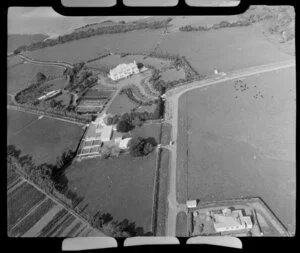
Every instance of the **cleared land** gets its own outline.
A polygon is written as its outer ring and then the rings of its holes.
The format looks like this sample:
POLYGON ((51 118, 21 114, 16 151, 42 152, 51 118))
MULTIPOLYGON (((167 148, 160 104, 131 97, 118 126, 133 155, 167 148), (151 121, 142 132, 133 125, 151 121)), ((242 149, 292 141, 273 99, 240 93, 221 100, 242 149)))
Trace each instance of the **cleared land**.
POLYGON ((187 198, 203 201, 219 200, 233 198, 259 196, 269 205, 272 210, 288 228, 292 232, 295 228, 295 69, 288 68, 245 78, 243 82, 238 84, 234 81, 229 81, 222 84, 191 91, 182 96, 179 102, 178 143, 178 152, 177 197, 179 202, 184 203, 187 198))
POLYGON ((28 63, 24 63, 24 64, 15 65, 7 68, 7 86, 8 92, 13 93, 15 93, 24 89, 30 85, 31 83, 35 81, 36 73, 40 72, 44 73, 47 76, 62 76, 64 69, 65 68, 54 66, 45 66, 32 64, 28 63))
POLYGON ((65 150, 69 149, 75 150, 82 133, 82 128, 77 125, 65 122, 47 118, 43 118, 39 120, 37 116, 23 112, 8 110, 8 144, 13 144, 22 151, 22 154, 28 154, 33 156, 33 158, 38 164, 43 162, 54 163, 56 162, 56 157, 61 155, 65 150))
POLYGON ((115 219, 120 221, 126 218, 131 222, 135 222, 136 226, 140 226, 144 228, 144 232, 151 231, 151 223, 153 199, 154 173, 156 162, 156 151, 144 158, 132 158, 130 154, 120 156, 111 160, 98 159, 90 159, 75 163, 67 169, 66 174, 68 181, 68 188, 77 193, 77 195, 84 198, 80 205, 83 207, 87 205, 86 212, 92 215, 99 211, 106 213, 110 213, 115 219))
POLYGON ((124 52, 131 52, 138 53, 148 51, 157 45, 156 44, 161 37, 162 29, 157 30, 152 30, 134 31, 125 33, 115 34, 108 34, 104 35, 96 36, 67 43, 30 52, 27 52, 24 54, 37 60, 60 61, 70 62, 74 63, 75 62, 84 61, 95 58, 98 54, 102 54, 105 50, 109 48, 113 52, 119 51, 124 52), (83 47, 86 50, 82 50, 83 47))

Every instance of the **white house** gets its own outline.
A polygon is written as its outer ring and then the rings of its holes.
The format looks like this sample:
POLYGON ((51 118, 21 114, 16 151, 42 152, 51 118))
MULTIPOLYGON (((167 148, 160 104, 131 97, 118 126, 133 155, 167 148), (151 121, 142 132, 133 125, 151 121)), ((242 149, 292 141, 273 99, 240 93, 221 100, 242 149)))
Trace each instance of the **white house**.
POLYGON ((231 212, 229 209, 227 209, 222 211, 222 214, 215 214, 213 215, 214 223, 214 227, 217 233, 218 232, 223 232, 239 230, 244 229, 250 229, 253 227, 252 222, 250 216, 243 216, 242 211, 240 210, 235 210, 231 212))
POLYGON ((113 69, 109 71, 108 77, 109 77, 113 80, 117 80, 128 77, 129 76, 133 74, 138 74, 139 72, 139 70, 135 61, 133 63, 125 64, 127 63, 120 64, 113 69))

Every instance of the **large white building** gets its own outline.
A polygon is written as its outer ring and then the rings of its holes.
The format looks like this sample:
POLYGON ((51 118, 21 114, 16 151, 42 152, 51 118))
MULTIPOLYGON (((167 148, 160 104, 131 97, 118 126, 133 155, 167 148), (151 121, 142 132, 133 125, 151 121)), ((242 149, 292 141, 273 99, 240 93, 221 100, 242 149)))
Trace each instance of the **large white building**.
POLYGON ((139 70, 135 61, 133 63, 129 63, 129 64, 124 63, 120 64, 113 69, 109 71, 108 77, 109 77, 113 80, 117 80, 128 77, 129 76, 133 74, 138 74, 139 72, 139 70))
POLYGON ((250 216, 243 216, 242 211, 240 210, 236 210, 232 211, 228 209, 224 209, 221 214, 215 214, 213 215, 214 225, 216 232, 223 232, 239 230, 244 229, 251 229, 253 226, 250 216))

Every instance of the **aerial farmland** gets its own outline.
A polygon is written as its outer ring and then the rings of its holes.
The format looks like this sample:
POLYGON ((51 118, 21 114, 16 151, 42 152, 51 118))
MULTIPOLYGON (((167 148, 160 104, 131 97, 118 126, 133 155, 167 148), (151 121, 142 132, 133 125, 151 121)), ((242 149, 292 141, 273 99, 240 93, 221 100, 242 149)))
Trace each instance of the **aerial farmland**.
MULTIPOLYGON (((45 37, 39 33, 26 36, 15 36, 7 56, 7 170, 8 236, 13 237, 52 237, 103 236, 122 237, 145 236, 195 236, 200 233, 207 235, 227 235, 242 234, 248 236, 277 236, 279 229, 282 236, 295 235, 295 195, 296 154, 295 150, 296 100, 295 42, 294 27, 295 14, 293 8, 288 6, 252 6, 244 13, 231 16, 192 16, 108 17, 86 19, 86 23, 79 17, 72 17, 75 23, 62 33, 61 28, 69 25, 71 17, 61 18, 61 26, 45 31, 45 37), (242 216, 242 211, 236 209, 240 202, 247 202, 249 198, 261 199, 263 205, 253 205, 252 218, 242 216), (201 208, 219 205, 223 207, 206 214, 201 208), (74 29, 74 24, 82 24, 74 29)), ((42 20, 36 27, 49 27, 55 21, 42 20)), ((41 9, 33 7, 32 15, 41 9)), ((22 15, 22 7, 14 18, 22 15)))

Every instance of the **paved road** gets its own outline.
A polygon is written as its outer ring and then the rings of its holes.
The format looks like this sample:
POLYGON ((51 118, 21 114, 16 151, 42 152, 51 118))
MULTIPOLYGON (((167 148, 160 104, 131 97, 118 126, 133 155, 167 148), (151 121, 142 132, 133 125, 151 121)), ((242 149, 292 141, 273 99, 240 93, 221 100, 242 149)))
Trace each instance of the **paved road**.
POLYGON ((16 56, 28 62, 35 64, 46 65, 53 66, 57 66, 67 68, 72 68, 75 67, 71 64, 63 62, 57 62, 43 61, 35 60, 31 58, 25 56, 21 54, 17 54, 16 56))
POLYGON ((225 76, 221 76, 200 81, 196 82, 180 87, 173 89, 166 93, 167 108, 169 112, 168 118, 165 120, 169 120, 172 124, 172 137, 175 142, 170 148, 171 152, 170 164, 169 169, 169 181, 170 179, 169 188, 168 202, 169 206, 166 231, 166 236, 176 236, 176 219, 177 213, 181 211, 185 211, 185 208, 183 204, 178 204, 176 196, 176 175, 177 167, 176 169, 177 155, 177 146, 178 120, 178 103, 179 99, 182 95, 188 91, 202 87, 218 84, 223 84, 227 81, 235 79, 249 76, 295 66, 295 61, 291 60, 267 65, 263 65, 235 71, 229 73, 225 76))
POLYGON ((7 105, 7 109, 20 111, 37 115, 42 116, 46 118, 49 118, 58 120, 70 123, 79 125, 80 126, 84 126, 87 124, 79 122, 74 119, 74 120, 66 118, 60 117, 51 116, 43 113, 43 112, 36 111, 32 111, 29 109, 24 109, 21 107, 11 105, 7 105))

